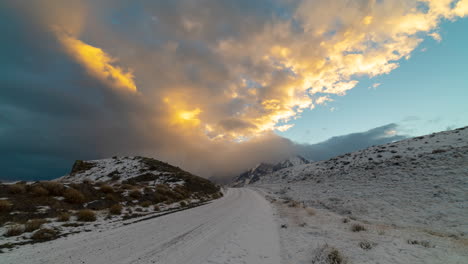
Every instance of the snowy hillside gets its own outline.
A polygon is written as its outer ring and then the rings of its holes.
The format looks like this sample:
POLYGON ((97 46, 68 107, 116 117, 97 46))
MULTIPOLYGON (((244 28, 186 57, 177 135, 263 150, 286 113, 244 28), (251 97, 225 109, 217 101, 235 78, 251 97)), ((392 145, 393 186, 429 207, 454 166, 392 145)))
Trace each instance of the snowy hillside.
POLYGON ((236 187, 241 187, 247 184, 251 184, 259 181, 262 176, 267 175, 282 169, 294 166, 302 165, 310 162, 304 158, 300 156, 294 156, 275 164, 265 163, 261 163, 249 170, 241 174, 234 179, 232 185, 236 187))
POLYGON ((175 167, 163 162, 147 158, 139 157, 113 157, 113 158, 85 161, 77 160, 73 166, 70 174, 58 179, 60 182, 82 182, 83 180, 98 181, 111 181, 120 182, 149 173, 150 174, 157 176, 173 175, 175 167))
POLYGON ((134 221, 151 218, 202 205, 222 196, 220 188, 208 180, 191 174, 177 167, 154 159, 141 157, 116 157, 109 159, 86 161, 76 161, 70 174, 54 181, 42 182, 20 182, 9 184, 0 184, 0 249, 20 247, 26 244, 32 244, 55 239, 79 232, 95 230, 98 226, 100 231, 128 224, 129 220, 134 221))
POLYGON ((282 241, 285 245, 283 254, 285 263, 309 263, 325 243, 336 248, 353 263, 427 263, 468 263, 468 206, 468 127, 437 133, 373 147, 339 156, 328 160, 286 168, 264 176, 250 186, 259 188, 275 204, 281 219, 288 227, 280 233, 282 241))

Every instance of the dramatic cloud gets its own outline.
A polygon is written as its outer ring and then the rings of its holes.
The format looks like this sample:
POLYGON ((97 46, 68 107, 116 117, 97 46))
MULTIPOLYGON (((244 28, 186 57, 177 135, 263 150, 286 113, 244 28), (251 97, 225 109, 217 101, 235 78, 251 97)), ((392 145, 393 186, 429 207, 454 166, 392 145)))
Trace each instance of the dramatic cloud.
POLYGON ((400 140, 405 139, 406 136, 397 134, 397 130, 398 126, 395 124, 389 124, 384 126, 378 127, 365 132, 354 133, 346 135, 334 137, 320 143, 308 145, 298 145, 297 148, 299 154, 308 159, 316 161, 329 159, 330 158, 347 153, 367 148, 374 145, 378 145, 400 140))
POLYGON ((398 67, 398 60, 409 58, 412 51, 428 36, 439 39, 438 26, 442 20, 452 20, 468 15, 468 0, 407 0, 359 0, 355 1, 329 0, 310 1, 248 0, 231 1, 209 0, 198 1, 178 0, 169 1, 89 0, 60 1, 56 0, 21 1, 6 0, 0 3, 0 28, 2 32, 0 86, 0 109, 2 114, 0 126, 0 148, 10 151, 1 162, 20 168, 28 164, 46 163, 56 171, 69 165, 70 160, 134 154, 154 156, 204 175, 232 173, 263 160, 273 161, 294 153, 293 143, 272 133, 289 129, 304 110, 326 102, 356 86, 358 77, 386 74, 398 67))

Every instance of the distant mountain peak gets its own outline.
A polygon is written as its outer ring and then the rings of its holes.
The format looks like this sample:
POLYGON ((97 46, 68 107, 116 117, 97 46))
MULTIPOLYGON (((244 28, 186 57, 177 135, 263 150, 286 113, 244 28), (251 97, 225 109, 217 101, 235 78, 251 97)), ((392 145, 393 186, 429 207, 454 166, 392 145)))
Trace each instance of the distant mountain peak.
POLYGON ((311 162, 301 156, 297 155, 296 156, 292 156, 282 161, 275 164, 267 163, 263 162, 258 164, 254 167, 242 173, 238 176, 234 178, 232 186, 239 187, 258 181, 262 177, 268 174, 278 171, 282 169, 291 167, 310 163, 311 162))

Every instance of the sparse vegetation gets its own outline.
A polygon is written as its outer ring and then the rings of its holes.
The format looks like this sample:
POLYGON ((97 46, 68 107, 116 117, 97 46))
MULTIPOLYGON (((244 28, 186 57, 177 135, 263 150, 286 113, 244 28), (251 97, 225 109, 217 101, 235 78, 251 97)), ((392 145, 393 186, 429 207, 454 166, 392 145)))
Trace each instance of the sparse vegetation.
POLYGON ((152 205, 153 204, 149 201, 143 201, 140 205, 143 207, 147 208, 148 207, 152 205))
POLYGON ((289 207, 297 208, 300 207, 300 203, 297 201, 293 200, 289 203, 289 207))
POLYGON ((315 253, 312 260, 312 264, 345 264, 347 263, 346 259, 342 255, 336 248, 328 246, 329 245, 325 245, 315 250, 315 253))
POLYGON ((180 204, 181 207, 186 207, 187 205, 188 204, 184 201, 181 201, 180 204))
POLYGON ((116 204, 112 206, 109 209, 109 213, 113 215, 120 215, 121 213, 123 208, 122 207, 120 204, 116 204))
POLYGON ((100 189, 101 191, 102 192, 107 194, 109 193, 113 193, 114 191, 113 187, 109 185, 101 185, 100 189))
POLYGON ((70 220, 70 213, 66 212, 61 212, 57 217, 57 221, 61 222, 65 222, 70 220))
POLYGON ((45 223, 46 223, 46 220, 42 219, 31 219, 33 220, 29 220, 25 225, 25 232, 30 232, 34 231, 38 229, 45 223))
POLYGON ((109 194, 106 194, 105 199, 112 201, 118 201, 119 199, 116 194, 111 193, 107 193, 109 194))
POLYGON ((372 243, 368 241, 362 241, 360 242, 359 243, 359 247, 365 250, 369 250, 373 248, 373 243, 372 243))
POLYGON ((12 206, 12 203, 7 200, 0 200, 0 212, 6 212, 10 210, 11 210, 12 206))
POLYGON ((40 186, 35 186, 31 188, 31 193, 35 196, 45 196, 49 195, 49 191, 44 188, 40 186))
POLYGON ((137 189, 133 189, 135 190, 132 190, 129 194, 130 197, 136 199, 140 198, 142 196, 141 192, 137 189))
POLYGON ((85 209, 78 211, 77 215, 77 219, 78 221, 91 222, 96 220, 96 215, 94 211, 89 209, 85 209))
POLYGON ((58 196, 62 196, 65 189, 65 188, 62 183, 56 182, 51 181, 41 182, 42 187, 46 189, 51 195, 58 196))
POLYGON ((83 203, 85 200, 85 198, 83 194, 79 191, 75 189, 71 188, 69 189, 67 189, 64 193, 64 197, 67 202, 72 203, 83 203))
POLYGON ((57 237, 58 233, 56 230, 44 228, 35 232, 31 237, 33 240, 40 241, 45 241, 54 239, 57 237))
POLYGON ((24 233, 24 227, 22 225, 18 225, 18 224, 9 227, 4 235, 8 237, 22 235, 20 234, 24 233))
POLYGON ((420 245, 426 248, 427 248, 431 247, 430 243, 428 241, 412 240, 407 240, 407 243, 413 245, 420 245))
POLYGON ((26 186, 23 184, 22 184, 16 183, 18 184, 13 184, 8 187, 8 189, 9 193, 14 194, 18 194, 25 193, 26 191, 26 186))
POLYGON ((353 224, 351 228, 351 231, 354 232, 366 231, 366 228, 363 226, 359 224, 353 224))

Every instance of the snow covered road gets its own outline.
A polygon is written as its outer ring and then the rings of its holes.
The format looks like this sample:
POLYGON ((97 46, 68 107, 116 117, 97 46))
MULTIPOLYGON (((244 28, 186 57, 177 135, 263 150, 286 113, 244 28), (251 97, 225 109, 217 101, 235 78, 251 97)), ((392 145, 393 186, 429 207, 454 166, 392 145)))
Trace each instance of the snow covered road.
POLYGON ((239 189, 228 189, 224 197, 206 205, 160 217, 97 233, 82 233, 45 243, 24 246, 18 249, 0 255, 1 264, 34 263, 71 263, 88 263, 92 264, 109 263, 136 263, 189 264, 214 263, 280 264, 280 246, 277 225, 274 220, 271 206, 261 195, 250 189, 241 188, 239 189))

